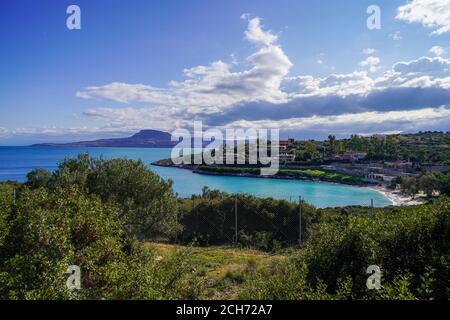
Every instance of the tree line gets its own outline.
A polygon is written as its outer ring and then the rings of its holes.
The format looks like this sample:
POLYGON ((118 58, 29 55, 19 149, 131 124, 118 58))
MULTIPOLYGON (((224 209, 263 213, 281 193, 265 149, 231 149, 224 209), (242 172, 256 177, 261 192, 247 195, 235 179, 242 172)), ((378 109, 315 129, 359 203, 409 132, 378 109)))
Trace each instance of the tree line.
POLYGON ((327 140, 323 141, 312 140, 300 141, 296 141, 291 150, 296 156, 296 160, 300 162, 305 162, 320 163, 331 159, 334 155, 345 152, 362 152, 367 153, 365 160, 370 161, 384 161, 407 160, 420 164, 450 164, 450 150, 448 147, 450 144, 450 132, 420 132, 415 134, 404 134, 364 136, 354 135, 346 139, 337 139, 335 135, 329 135, 327 140))
POLYGON ((413 197, 415 197, 418 193, 422 192, 428 197, 432 197, 437 194, 441 194, 445 195, 450 196, 450 170, 449 172, 439 173, 435 173, 423 172, 416 176, 400 175, 393 179, 390 185, 391 189, 400 186, 401 191, 413 197))

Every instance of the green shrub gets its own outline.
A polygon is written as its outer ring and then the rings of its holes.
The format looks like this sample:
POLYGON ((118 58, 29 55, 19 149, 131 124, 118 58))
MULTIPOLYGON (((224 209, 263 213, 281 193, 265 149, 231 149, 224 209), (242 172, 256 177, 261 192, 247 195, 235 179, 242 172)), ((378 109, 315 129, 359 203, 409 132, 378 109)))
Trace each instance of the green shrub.
POLYGON ((253 282, 246 282, 243 291, 243 298, 250 298, 252 294, 261 299, 305 299, 314 297, 348 298, 350 294, 353 299, 450 299, 450 199, 442 198, 434 204, 390 210, 380 210, 375 216, 356 214, 351 214, 345 220, 329 219, 313 225, 310 237, 304 249, 290 259, 275 266, 269 271, 258 271, 253 282), (382 271, 382 289, 378 291, 369 291, 366 287, 366 268, 371 265, 378 265, 382 271))
POLYGON ((142 161, 119 159, 106 160, 90 158, 88 154, 81 154, 76 158, 67 158, 59 164, 57 169, 52 175, 47 171, 40 169, 34 170, 27 175, 28 179, 26 185, 33 189, 44 187, 51 189, 76 187, 84 193, 97 195, 105 203, 114 203, 118 208, 118 216, 124 224, 126 233, 130 238, 146 239, 153 238, 170 238, 177 234, 181 228, 177 221, 177 200, 173 191, 171 181, 166 181, 148 169, 142 161))

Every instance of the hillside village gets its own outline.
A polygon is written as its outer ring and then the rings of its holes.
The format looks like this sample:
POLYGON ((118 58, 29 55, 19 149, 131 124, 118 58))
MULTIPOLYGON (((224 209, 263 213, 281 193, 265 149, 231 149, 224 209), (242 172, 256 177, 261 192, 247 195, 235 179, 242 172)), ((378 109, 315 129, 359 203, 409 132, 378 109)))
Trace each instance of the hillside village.
POLYGON ((450 170, 450 134, 439 132, 428 132, 408 135, 376 135, 369 137, 360 137, 355 135, 348 139, 338 140, 330 134, 328 141, 298 141, 291 139, 280 141, 280 160, 284 168, 297 169, 302 169, 314 167, 329 172, 334 172, 363 177, 362 182, 389 185, 400 175, 415 177, 425 172, 430 173, 442 173, 450 170), (440 153, 435 152, 436 147, 440 148, 440 153))
MULTIPOLYGON (((279 159, 280 167, 277 174, 271 178, 321 181, 357 185, 378 185, 384 188, 397 189, 414 198, 415 194, 424 193, 428 195, 439 194, 442 185, 448 185, 442 181, 449 175, 450 169, 450 132, 420 132, 415 134, 375 135, 367 137, 354 135, 347 139, 338 139, 333 135, 329 135, 328 139, 323 141, 313 140, 298 140, 291 138, 279 141, 279 159)), ((232 175, 239 176, 260 177, 260 165, 252 165, 242 160, 248 160, 249 143, 246 143, 245 159, 237 151, 237 147, 224 153, 224 164, 217 164, 209 165, 204 163, 195 165, 191 164, 177 166, 194 171, 195 173, 213 175, 232 175), (234 154, 235 163, 240 159, 242 164, 230 164, 226 160, 230 153, 234 154)), ((171 159, 163 159, 152 164, 162 166, 175 166, 171 159)), ((270 150, 268 142, 268 154, 270 150)))

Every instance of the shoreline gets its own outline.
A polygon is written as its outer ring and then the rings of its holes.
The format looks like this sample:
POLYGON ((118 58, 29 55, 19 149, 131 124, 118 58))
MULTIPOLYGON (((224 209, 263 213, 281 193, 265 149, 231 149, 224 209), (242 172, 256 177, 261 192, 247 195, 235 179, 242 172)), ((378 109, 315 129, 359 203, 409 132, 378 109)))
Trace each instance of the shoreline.
POLYGON ((222 172, 206 171, 197 169, 195 165, 183 165, 163 164, 158 161, 151 163, 151 165, 161 167, 166 167, 177 168, 181 169, 188 170, 196 174, 204 175, 217 176, 244 177, 249 178, 263 179, 286 180, 294 180, 301 181, 318 182, 351 186, 358 187, 370 187, 374 186, 373 184, 361 182, 362 183, 357 183, 349 181, 342 181, 325 179, 318 177, 296 176, 292 176, 288 175, 284 176, 278 175, 264 176, 256 174, 250 173, 242 173, 222 172))
POLYGON ((391 206, 410 206, 419 205, 425 203, 423 199, 419 197, 413 198, 397 190, 392 190, 383 185, 363 184, 344 183, 335 181, 326 181, 319 179, 310 178, 310 179, 303 177, 302 178, 273 176, 269 177, 265 177, 251 174, 241 174, 225 173, 207 172, 199 170, 196 170, 192 167, 187 166, 167 165, 162 165, 159 163, 152 163, 152 165, 166 167, 173 167, 192 171, 194 173, 205 175, 228 176, 237 177, 258 178, 271 179, 294 180, 334 184, 344 185, 362 188, 368 188, 381 194, 387 199, 391 202, 391 206))
POLYGON ((397 190, 391 190, 381 185, 376 185, 378 186, 373 186, 369 187, 369 188, 382 194, 388 199, 392 202, 392 206, 411 206, 423 204, 426 202, 421 198, 413 198, 397 190))

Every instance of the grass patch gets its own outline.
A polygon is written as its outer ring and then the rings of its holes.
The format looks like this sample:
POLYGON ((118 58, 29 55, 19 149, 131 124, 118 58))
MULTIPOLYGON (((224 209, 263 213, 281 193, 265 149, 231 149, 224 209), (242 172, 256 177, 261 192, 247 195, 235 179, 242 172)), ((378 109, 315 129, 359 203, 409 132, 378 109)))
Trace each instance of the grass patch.
MULTIPOLYGON (((246 275, 261 269, 266 268, 275 262, 286 258, 281 254, 274 255, 256 250, 231 247, 191 247, 191 258, 194 263, 194 268, 193 272, 198 279, 204 283, 206 289, 204 299, 234 299, 238 298, 239 287, 246 281, 246 275)), ((147 246, 156 249, 162 259, 168 258, 179 250, 184 246, 155 243, 146 243, 147 246)))

